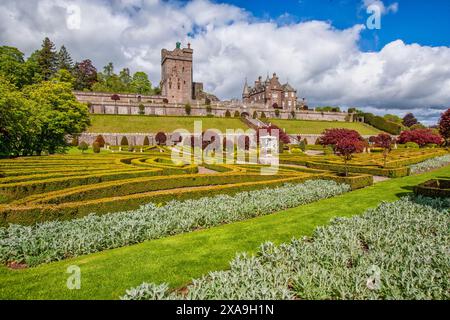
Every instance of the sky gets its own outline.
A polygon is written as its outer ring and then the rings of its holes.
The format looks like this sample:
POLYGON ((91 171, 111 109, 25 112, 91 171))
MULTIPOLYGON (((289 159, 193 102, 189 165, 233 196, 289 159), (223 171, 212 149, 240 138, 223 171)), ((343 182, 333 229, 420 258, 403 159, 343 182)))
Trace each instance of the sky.
POLYGON ((401 116, 412 111, 424 124, 434 124, 450 103, 450 0, 444 0, 242 0, 214 1, 210 0, 176 1, 146 0, 0 0, 0 45, 16 46, 27 55, 40 47, 43 38, 47 36, 59 47, 64 44, 77 62, 90 58, 99 70, 110 61, 114 63, 116 73, 128 66, 132 72, 140 70, 147 72, 153 84, 158 85, 160 78, 160 53, 162 48, 173 49, 178 40, 185 47, 189 41, 194 51, 194 81, 203 82, 206 91, 216 94, 221 99, 240 98, 245 77, 250 83, 260 75, 276 72, 282 82, 288 82, 297 89, 298 96, 306 98, 310 106, 332 105, 344 108, 352 106, 378 114, 393 113, 401 116))

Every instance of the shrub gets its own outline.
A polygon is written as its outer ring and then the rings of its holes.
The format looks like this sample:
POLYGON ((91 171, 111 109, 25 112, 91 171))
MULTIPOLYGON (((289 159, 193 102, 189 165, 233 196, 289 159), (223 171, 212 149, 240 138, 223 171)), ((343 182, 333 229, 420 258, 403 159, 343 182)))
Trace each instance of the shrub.
POLYGON ((128 144, 128 140, 126 136, 123 136, 120 143, 121 146, 128 146, 129 142, 128 144))
POLYGON ((84 151, 88 150, 89 146, 85 141, 83 141, 79 143, 78 148, 78 149, 82 151, 83 154, 84 152, 84 151))
POLYGON ((92 146, 93 148, 93 152, 96 153, 100 153, 101 150, 100 146, 98 142, 94 142, 92 146))
POLYGON ((0 261, 4 263, 14 261, 31 265, 47 262, 118 247, 175 234, 187 232, 200 228, 205 228, 225 223, 246 219, 297 206, 346 192, 350 189, 348 185, 340 185, 332 181, 315 180, 299 184, 289 184, 276 188, 237 193, 233 196, 221 195, 210 198, 182 201, 172 201, 164 206, 149 204, 142 206, 138 210, 101 215, 91 215, 75 220, 39 223, 33 226, 26 226, 11 224, 6 228, 0 228, 0 261))
POLYGON ((164 145, 166 143, 167 139, 167 137, 165 133, 163 132, 158 132, 155 137, 155 142, 156 140, 157 145, 164 145))
POLYGON ((400 124, 390 121, 387 120, 382 117, 369 113, 365 113, 363 114, 364 118, 364 122, 378 129, 394 135, 398 135, 403 130, 404 126, 400 124))
POLYGON ((231 114, 229 110, 226 110, 225 115, 225 117, 230 118, 231 116, 231 114))
POLYGON ((143 284, 132 290, 127 290, 122 299, 150 299, 155 297, 159 299, 230 300, 270 300, 274 299, 331 300, 339 299, 356 300, 392 299, 421 300, 450 300, 448 288, 448 216, 446 209, 448 202, 423 198, 412 199, 404 198, 392 203, 384 202, 374 209, 369 209, 363 215, 350 218, 336 218, 328 226, 316 228, 312 238, 299 238, 277 246, 270 242, 263 243, 256 255, 239 254, 231 261, 229 270, 211 272, 207 275, 192 281, 184 291, 170 291, 165 285, 143 284))
POLYGON ((306 151, 306 146, 305 139, 301 140, 299 144, 299 148, 304 152, 306 151))
POLYGON ((279 109, 275 109, 274 113, 276 117, 279 117, 280 116, 280 112, 279 109))
POLYGON ((145 136, 143 143, 144 146, 149 146, 150 142, 149 144, 149 140, 148 136, 145 136))
POLYGON ((257 111, 254 111, 252 117, 254 119, 255 119, 259 116, 258 115, 257 111))
POLYGON ((442 140, 442 138, 438 135, 434 134, 430 129, 414 129, 416 130, 402 131, 398 139, 398 142, 401 143, 413 142, 417 143, 421 147, 427 144, 433 143, 436 144, 440 144, 442 140))
POLYGON ((292 119, 295 119, 296 117, 295 111, 292 110, 290 114, 291 114, 292 119))
POLYGON ((234 113, 234 117, 237 118, 241 117, 240 116, 240 114, 238 110, 237 109, 234 113))
POLYGON ((207 104, 206 109, 207 114, 211 114, 212 112, 212 108, 209 104, 208 106, 207 104))
POLYGON ((102 135, 98 135, 95 140, 94 142, 97 142, 100 148, 103 148, 105 145, 105 141, 102 135))
POLYGON ((191 113, 191 109, 192 109, 190 104, 188 103, 186 103, 184 109, 185 107, 185 111, 186 115, 190 115, 191 113))
POLYGON ((417 143, 413 142, 407 142, 405 145, 406 148, 417 149, 419 148, 419 145, 417 143))
POLYGON ((262 111, 261 114, 261 119, 267 119, 266 115, 264 111, 262 111))
POLYGON ((143 104, 139 104, 138 109, 139 107, 139 112, 138 112, 140 115, 144 115, 145 113, 145 106, 143 104))

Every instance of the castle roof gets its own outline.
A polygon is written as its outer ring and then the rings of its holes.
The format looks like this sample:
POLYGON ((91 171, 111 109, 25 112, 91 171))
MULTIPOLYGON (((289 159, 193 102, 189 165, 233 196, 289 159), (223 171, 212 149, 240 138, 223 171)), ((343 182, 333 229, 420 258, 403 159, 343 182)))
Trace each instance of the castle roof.
POLYGON ((297 91, 288 83, 282 85, 282 89, 285 91, 291 92, 293 91, 297 91))

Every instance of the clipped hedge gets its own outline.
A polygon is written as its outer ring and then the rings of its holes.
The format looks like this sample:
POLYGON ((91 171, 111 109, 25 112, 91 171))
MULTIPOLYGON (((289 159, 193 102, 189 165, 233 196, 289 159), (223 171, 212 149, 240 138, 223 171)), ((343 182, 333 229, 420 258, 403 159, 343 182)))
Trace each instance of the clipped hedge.
POLYGON ((242 181, 251 182, 281 178, 281 176, 272 176, 270 177, 258 174, 234 173, 230 174, 210 175, 212 174, 201 175, 180 175, 175 178, 171 176, 143 177, 139 178, 121 180, 119 184, 117 181, 107 182, 72 188, 38 195, 34 195, 16 201, 11 205, 26 204, 37 204, 41 203, 54 204, 59 204, 69 202, 83 201, 104 198, 113 195, 116 197, 146 192, 171 189, 199 186, 227 184, 238 183, 242 181))
POLYGON ((450 179, 433 179, 422 183, 414 187, 414 194, 429 197, 433 197, 450 198, 450 179))
MULTIPOLYGON (((360 166, 348 165, 348 171, 352 173, 362 173, 372 175, 385 176, 393 178, 406 176, 409 175, 409 167, 387 168, 382 168, 366 166, 360 166)), ((345 172, 344 164, 334 164, 314 162, 307 162, 306 164, 308 167, 325 170, 333 171, 341 173, 345 172)))
POLYGON ((373 176, 371 175, 363 174, 361 175, 351 174, 347 177, 343 176, 339 176, 335 174, 326 174, 322 176, 321 175, 321 179, 332 180, 338 183, 342 183, 346 184, 350 186, 352 190, 354 190, 362 188, 373 185, 373 176))
POLYGON ((33 224, 37 222, 42 222, 54 220, 68 220, 85 216, 91 213, 103 214, 113 212, 124 211, 138 208, 141 205, 148 203, 164 204, 174 200, 179 200, 196 199, 207 196, 213 196, 219 194, 226 194, 231 195, 239 192, 260 189, 268 186, 273 187, 279 186, 285 183, 300 183, 308 180, 317 178, 317 176, 306 174, 302 175, 298 174, 293 176, 265 181, 247 182, 213 186, 204 186, 178 189, 175 193, 172 189, 166 190, 154 191, 123 196, 104 198, 99 199, 65 203, 57 205, 30 205, 24 206, 4 205, 0 205, 0 225, 5 226, 10 223, 15 223, 27 225, 33 224))
POLYGON ((83 185, 98 183, 106 181, 111 181, 130 178, 142 177, 146 176, 159 175, 163 173, 163 170, 158 168, 150 168, 141 170, 125 169, 104 173, 100 173, 78 176, 72 176, 55 178, 32 181, 28 181, 6 184, 0 184, 0 192, 7 194, 13 199, 17 199, 28 195, 47 192, 83 185))
POLYGON ((364 122, 378 129, 394 135, 399 135, 400 133, 404 128, 405 127, 400 124, 398 124, 387 120, 382 117, 374 115, 375 114, 369 113, 363 113, 364 118, 364 122))

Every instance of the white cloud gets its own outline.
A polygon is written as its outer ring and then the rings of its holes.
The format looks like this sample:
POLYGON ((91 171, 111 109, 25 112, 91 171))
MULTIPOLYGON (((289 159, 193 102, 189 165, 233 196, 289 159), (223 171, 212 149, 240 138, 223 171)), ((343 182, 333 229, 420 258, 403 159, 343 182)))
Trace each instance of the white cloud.
POLYGON ((363 0, 362 3, 364 8, 366 8, 373 5, 378 6, 380 9, 380 13, 382 14, 395 13, 397 12, 399 8, 399 4, 396 2, 393 3, 387 6, 385 5, 383 1, 379 0, 363 0))
MULTIPOLYGON (((0 4, 0 43, 18 47, 28 54, 40 46, 43 37, 48 36, 59 46, 65 44, 77 60, 91 58, 100 70, 108 61, 113 61, 117 70, 127 65, 134 71, 139 69, 148 72, 153 83, 160 83, 160 48, 173 49, 176 41, 191 42, 194 53, 194 80, 204 82, 206 89, 224 99, 240 96, 245 76, 250 80, 276 71, 282 81, 289 79, 290 84, 297 88, 300 97, 305 97, 313 104, 327 104, 365 107, 371 110, 401 114, 413 109, 423 120, 434 121, 442 108, 450 99, 450 47, 429 47, 416 44, 406 44, 399 40, 391 42, 378 52, 361 52, 358 45, 362 24, 343 30, 334 29, 329 22, 319 21, 279 24, 273 21, 262 21, 254 18, 248 12, 231 5, 213 3, 206 0, 196 0, 188 3, 151 0, 110 0, 94 1, 42 0, 30 1, 20 0, 0 4), (65 22, 67 5, 76 3, 81 8, 81 26, 79 30, 68 30, 65 22)), ((391 5, 387 7, 383 6, 385 13, 394 11, 399 7, 391 5)))

